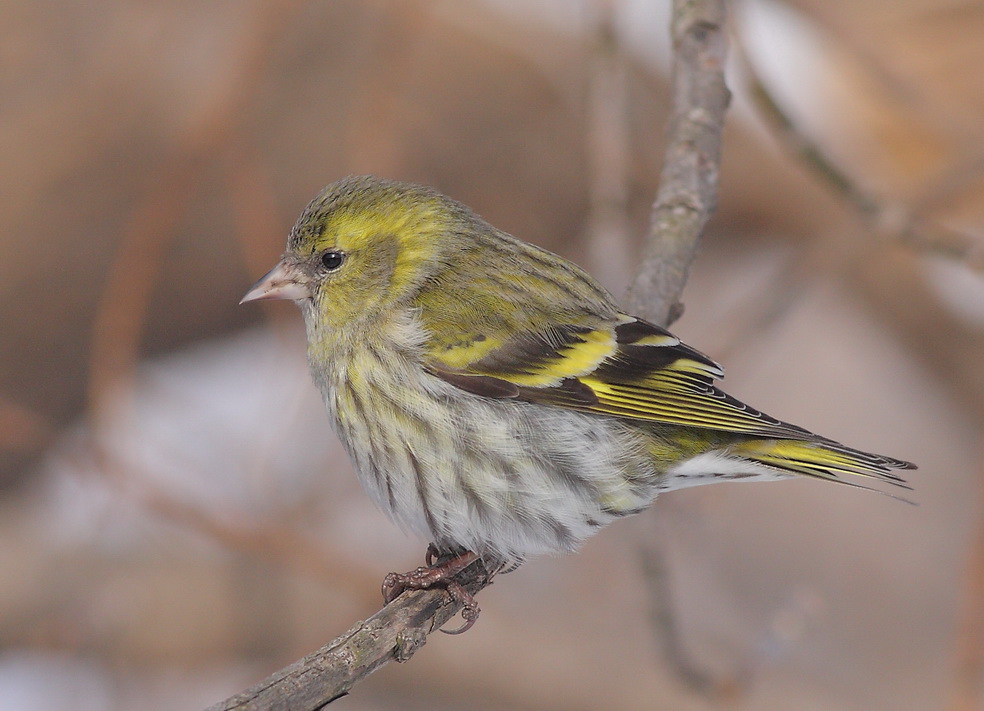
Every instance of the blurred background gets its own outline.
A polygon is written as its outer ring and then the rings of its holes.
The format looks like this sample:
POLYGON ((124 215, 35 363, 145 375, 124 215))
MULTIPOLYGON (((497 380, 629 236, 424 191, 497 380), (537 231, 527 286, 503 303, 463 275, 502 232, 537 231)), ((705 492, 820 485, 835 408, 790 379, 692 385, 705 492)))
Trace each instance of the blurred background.
MULTIPOLYGON (((289 304, 236 306, 248 286, 275 263, 294 217, 323 185, 350 173, 369 173, 432 184, 510 232, 578 261, 620 295, 630 280, 656 187, 668 106, 669 2, 656 0, 216 0, 212 2, 6 0, 0 10, 0 534, 0 709, 196 709, 218 701, 325 643, 377 609, 381 576, 420 564, 425 544, 400 533, 361 493, 307 374, 299 313, 289 304)), ((604 530, 576 556, 531 561, 481 594, 482 619, 462 638, 435 636, 409 664, 387 666, 339 704, 350 709, 979 709, 984 630, 984 57, 984 4, 973 0, 751 0, 731 5, 734 37, 729 83, 735 94, 725 138, 719 210, 702 243, 675 332, 728 367, 725 389, 769 413, 853 445, 915 461, 913 506, 874 494, 813 482, 702 487, 666 495, 647 513, 604 530)))

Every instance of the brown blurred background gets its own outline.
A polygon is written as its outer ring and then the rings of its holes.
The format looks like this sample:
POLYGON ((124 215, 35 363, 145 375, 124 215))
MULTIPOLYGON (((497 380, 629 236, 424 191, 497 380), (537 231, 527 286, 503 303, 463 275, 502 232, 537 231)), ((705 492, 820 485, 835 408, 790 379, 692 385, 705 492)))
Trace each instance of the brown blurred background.
MULTIPOLYGON (((378 608, 381 575, 419 564, 424 544, 400 534, 359 491, 306 373, 299 316, 290 305, 236 306, 248 285, 274 263, 295 215, 323 184, 354 172, 432 183, 512 233, 579 261, 619 294, 628 283, 655 192, 668 99, 668 3, 651 0, 335 0, 123 1, 7 0, 0 16, 0 442, 0 709, 196 709, 219 700, 324 643, 378 608)), ((873 494, 808 482, 707 487, 667 495, 648 513, 603 531, 576 556, 532 561, 481 594, 482 620, 462 638, 435 637, 410 663, 379 671, 338 706, 352 709, 984 709, 979 693, 984 580, 981 557, 984 389, 984 4, 970 0, 794 0, 732 4, 734 32, 773 97, 849 178, 854 204, 837 196, 763 121, 736 53, 719 210, 702 246, 675 331, 728 367, 727 390, 768 412, 856 446, 916 461, 914 507, 873 494)))

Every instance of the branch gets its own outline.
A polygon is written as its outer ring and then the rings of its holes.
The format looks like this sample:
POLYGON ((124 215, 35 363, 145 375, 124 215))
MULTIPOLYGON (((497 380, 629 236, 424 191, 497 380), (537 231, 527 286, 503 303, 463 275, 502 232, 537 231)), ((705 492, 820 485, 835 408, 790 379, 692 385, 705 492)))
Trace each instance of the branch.
POLYGON ((53 430, 50 423, 43 417, 36 412, 13 402, 0 393, 0 453, 5 452, 38 451, 52 439, 53 430))
POLYGON ((605 286, 623 282, 633 263, 630 254, 632 232, 628 221, 629 173, 631 149, 628 79, 628 55, 619 34, 619 0, 595 0, 591 27, 592 41, 587 70, 587 111, 586 144, 588 195, 588 213, 586 217, 587 263, 596 279, 605 286))
MULTIPOLYGON (((358 681, 391 661, 405 662, 425 643, 428 635, 439 629, 459 612, 462 604, 452 601, 444 589, 408 591, 373 615, 320 649, 277 672, 246 691, 210 707, 205 711, 265 711, 270 710, 315 711, 348 693, 358 681)), ((455 577, 469 593, 475 594, 490 583, 491 573, 478 560, 455 577)))
POLYGON ((715 209, 724 116, 731 97, 724 80, 727 41, 725 29, 726 11, 722 0, 674 0, 672 27, 674 58, 672 74, 672 109, 660 186, 653 209, 641 266, 627 293, 627 306, 637 313, 661 325, 669 325, 682 314, 682 305, 679 300, 705 224, 715 209))
MULTIPOLYGON (((978 272, 984 272, 984 242, 969 234, 920 217, 901 203, 884 199, 864 187, 826 152, 820 144, 805 133, 771 92, 739 41, 738 52, 745 70, 751 98, 782 147, 798 158, 802 165, 829 187, 840 198, 851 207, 877 236, 906 245, 911 248, 955 260, 978 272)), ((956 175, 965 175, 968 167, 962 166, 956 175)), ((979 169, 979 160, 975 160, 969 165, 979 169)))
MULTIPOLYGON (((726 11, 724 0, 674 0, 672 27, 673 50, 672 91, 673 100, 659 191, 651 214, 650 228, 637 275, 627 291, 626 304, 630 311, 661 325, 670 326, 683 312, 680 298, 699 244, 699 238, 716 205, 723 127, 730 96, 724 75, 727 54, 726 11)), ((649 538, 640 550, 644 577, 647 584, 654 633, 668 664, 687 688, 718 699, 734 696, 737 686, 733 679, 718 680, 692 660, 679 633, 669 580, 669 564, 665 551, 658 542, 649 538)))

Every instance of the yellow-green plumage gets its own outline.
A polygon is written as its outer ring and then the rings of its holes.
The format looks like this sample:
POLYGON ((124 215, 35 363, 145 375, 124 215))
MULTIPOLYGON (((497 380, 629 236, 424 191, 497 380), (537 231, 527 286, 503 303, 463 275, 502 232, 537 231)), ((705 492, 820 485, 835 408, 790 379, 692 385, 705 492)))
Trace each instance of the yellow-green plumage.
POLYGON ((354 176, 329 186, 306 208, 291 233, 283 260, 245 298, 293 298, 305 315, 311 371, 365 488, 390 515, 446 550, 470 550, 498 560, 521 559, 531 554, 572 549, 601 525, 648 506, 660 491, 727 479, 773 479, 796 475, 847 482, 862 476, 904 486, 895 469, 913 468, 909 463, 852 449, 751 409, 715 388, 712 381, 723 374, 719 365, 662 329, 621 312, 613 298, 576 265, 493 228, 465 207, 425 187, 354 176))

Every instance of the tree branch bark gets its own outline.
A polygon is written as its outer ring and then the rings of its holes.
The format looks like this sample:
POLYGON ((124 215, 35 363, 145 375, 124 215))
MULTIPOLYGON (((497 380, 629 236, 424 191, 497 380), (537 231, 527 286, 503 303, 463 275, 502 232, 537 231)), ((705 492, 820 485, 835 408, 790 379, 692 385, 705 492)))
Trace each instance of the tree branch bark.
MULTIPOLYGON (((723 120, 730 96, 723 80, 726 49, 724 0, 674 0, 671 32, 674 51, 672 109, 661 181, 641 266, 629 290, 628 305, 636 312, 662 325, 674 321, 683 311, 679 301, 703 228, 715 208, 723 120)), ((390 661, 405 661, 426 642, 426 637, 451 619, 461 609, 443 590, 407 591, 367 620, 361 622, 323 648, 277 672, 250 689, 211 707, 207 711, 252 711, 269 710, 314 711, 347 694, 357 682, 390 661)), ((490 572, 477 561, 455 578, 473 595, 490 583, 490 572)))
MULTIPOLYGON (((671 29, 673 45, 672 101, 662 173, 640 267, 626 294, 626 306, 630 312, 667 327, 681 316, 684 308, 680 300, 704 227, 716 208, 721 148, 725 114, 731 98, 724 76, 728 48, 725 1, 721 0, 674 0, 671 29)), ((735 689, 731 679, 719 680, 699 667, 685 649, 677 628, 666 554, 658 541, 648 540, 641 550, 641 561, 648 589, 654 632, 666 661, 682 682, 697 692, 718 697, 735 689)))
MULTIPOLYGON (((428 635, 442 627, 460 611, 461 603, 453 602, 443 589, 407 591, 369 618, 359 622, 348 631, 315 652, 278 671, 245 691, 210 707, 205 711, 315 711, 344 696, 363 678, 391 661, 405 662, 425 643, 428 635)), ((491 573, 479 559, 455 577, 469 593, 475 594, 490 583, 491 573)))
POLYGON ((661 325, 669 325, 682 314, 681 294, 697 249, 701 232, 716 207, 721 144, 725 112, 730 101, 730 93, 725 84, 724 71, 727 52, 726 11, 723 0, 674 0, 671 30, 673 43, 672 107, 662 173, 640 268, 627 293, 626 305, 635 313, 661 325))

